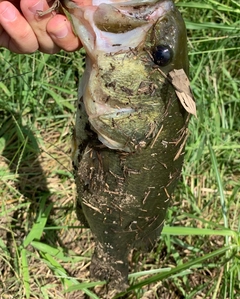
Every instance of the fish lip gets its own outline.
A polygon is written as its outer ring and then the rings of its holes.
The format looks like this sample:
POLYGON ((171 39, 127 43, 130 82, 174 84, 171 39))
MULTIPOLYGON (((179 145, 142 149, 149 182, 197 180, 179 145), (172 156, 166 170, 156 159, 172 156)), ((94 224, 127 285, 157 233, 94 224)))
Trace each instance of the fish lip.
POLYGON ((102 134, 98 134, 98 138, 100 142, 106 146, 106 147, 111 149, 114 150, 122 151, 127 152, 131 152, 131 148, 127 145, 123 143, 117 141, 111 138, 110 138, 106 135, 102 134))
POLYGON ((134 15, 132 11, 130 9, 132 5, 133 6, 133 10, 142 9, 142 11, 138 16, 136 15, 137 18, 146 20, 147 21, 154 22, 158 19, 163 15, 165 14, 174 7, 174 4, 172 0, 165 0, 161 2, 159 0, 157 1, 132 1, 123 3, 118 6, 118 9, 124 13, 126 15, 134 15), (130 4, 131 2, 133 4, 131 5, 130 4), (159 9, 162 8, 162 11, 159 9))

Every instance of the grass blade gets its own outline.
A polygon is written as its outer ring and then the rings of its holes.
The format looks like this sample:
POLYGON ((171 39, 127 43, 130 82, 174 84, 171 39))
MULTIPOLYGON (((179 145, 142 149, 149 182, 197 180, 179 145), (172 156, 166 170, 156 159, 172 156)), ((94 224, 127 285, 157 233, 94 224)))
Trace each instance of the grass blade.
POLYGON ((25 292, 26 298, 29 299, 30 297, 30 281, 29 268, 27 258, 27 251, 23 248, 21 251, 21 260, 22 272, 22 276, 25 292))
MULTIPOLYGON (((148 285, 152 283, 156 283, 156 282, 167 278, 172 276, 173 275, 189 269, 199 264, 201 264, 209 259, 212 259, 217 256, 220 256, 230 250, 232 250, 237 247, 235 246, 228 246, 224 247, 209 253, 201 257, 195 259, 183 264, 178 266, 167 272, 157 274, 149 278, 145 279, 145 280, 134 285, 129 288, 127 293, 135 289, 137 289, 141 288, 146 285, 148 285)), ((123 293, 118 295, 114 298, 120 298, 123 294, 123 293)))
POLYGON ((41 200, 39 208, 39 214, 36 221, 33 225, 32 229, 31 230, 23 242, 23 247, 25 248, 34 240, 40 240, 41 237, 48 219, 50 212, 52 209, 53 204, 51 204, 44 210, 47 196, 46 198, 46 196, 41 199, 41 200))

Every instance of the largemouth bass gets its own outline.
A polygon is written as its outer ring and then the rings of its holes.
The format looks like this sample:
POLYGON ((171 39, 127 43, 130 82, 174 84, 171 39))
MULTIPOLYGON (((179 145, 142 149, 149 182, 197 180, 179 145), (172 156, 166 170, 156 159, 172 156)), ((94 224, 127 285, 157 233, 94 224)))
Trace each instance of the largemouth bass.
POLYGON ((71 1, 65 0, 64 5, 71 17, 74 28, 87 52, 86 69, 80 85, 76 119, 75 138, 76 148, 73 154, 73 160, 78 196, 78 203, 77 207, 80 220, 89 225, 95 238, 95 248, 90 268, 91 277, 108 281, 110 289, 121 291, 128 286, 128 255, 131 248, 151 249, 160 235, 171 196, 180 175, 183 161, 189 115, 181 104, 170 81, 166 76, 174 69, 182 69, 188 74, 186 31, 183 19, 171 0, 158 1, 136 0, 125 1, 95 0, 78 1, 78 5, 71 1))

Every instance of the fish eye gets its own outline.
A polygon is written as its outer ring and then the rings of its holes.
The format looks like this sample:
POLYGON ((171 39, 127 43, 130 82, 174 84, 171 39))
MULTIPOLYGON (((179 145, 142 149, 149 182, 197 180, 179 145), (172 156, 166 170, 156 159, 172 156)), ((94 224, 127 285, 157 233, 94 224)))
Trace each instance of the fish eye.
POLYGON ((167 65, 172 61, 173 55, 173 50, 167 45, 158 45, 153 49, 152 53, 154 61, 154 63, 162 67, 167 65))

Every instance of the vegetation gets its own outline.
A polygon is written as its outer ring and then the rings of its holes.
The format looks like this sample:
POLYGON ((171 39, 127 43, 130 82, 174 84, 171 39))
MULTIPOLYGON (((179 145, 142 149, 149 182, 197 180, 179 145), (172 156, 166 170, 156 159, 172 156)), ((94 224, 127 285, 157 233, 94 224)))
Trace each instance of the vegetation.
MULTIPOLYGON (((84 60, 83 51, 70 54, 62 52, 56 55, 37 53, 30 55, 15 55, 1 48, 0 57, 1 72, 0 79, 0 237, 0 298, 100 298, 105 282, 89 282, 88 268, 93 246, 91 232, 87 229, 82 228, 77 220, 74 209, 75 185, 71 170, 70 149, 75 107, 74 103, 77 96, 77 82, 84 69, 84 60)), ((240 4, 235 0, 202 0, 190 1, 175 1, 186 20, 188 32, 190 67, 192 88, 197 102, 197 118, 192 118, 189 128, 189 134, 182 177, 174 196, 160 241, 151 253, 144 255, 134 252, 131 261, 130 288, 127 294, 121 294, 121 298, 215 298, 234 299, 240 297, 240 220, 240 134, 239 130, 240 124, 240 4)))

